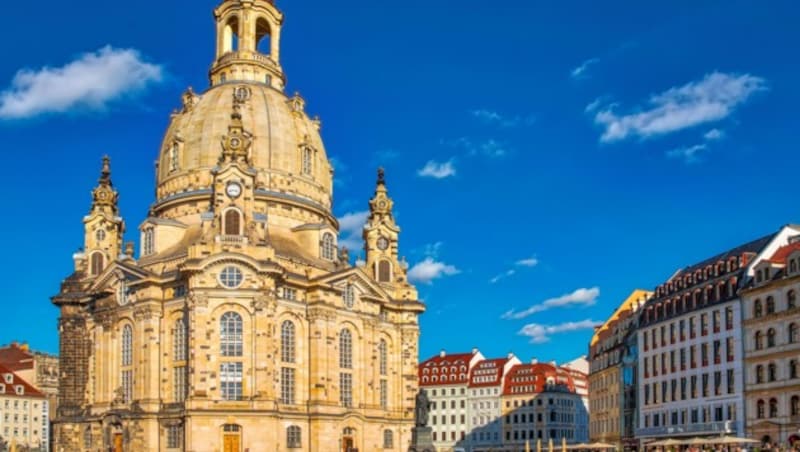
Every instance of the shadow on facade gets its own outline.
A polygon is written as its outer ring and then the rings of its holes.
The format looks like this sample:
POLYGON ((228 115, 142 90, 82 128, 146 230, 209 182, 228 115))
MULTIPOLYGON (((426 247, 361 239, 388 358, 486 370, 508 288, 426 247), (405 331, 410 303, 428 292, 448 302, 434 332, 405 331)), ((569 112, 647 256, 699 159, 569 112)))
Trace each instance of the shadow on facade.
POLYGON ((589 414, 579 396, 556 400, 570 400, 574 403, 568 407, 562 405, 543 403, 539 405, 537 400, 547 400, 549 394, 554 396, 557 392, 544 392, 528 400, 530 403, 505 412, 502 416, 482 426, 470 431, 451 448, 439 449, 440 452, 525 452, 527 442, 532 452, 536 452, 538 441, 543 452, 548 451, 550 440, 553 440, 553 452, 560 452, 562 445, 562 438, 566 439, 567 445, 588 442, 588 426, 589 414))

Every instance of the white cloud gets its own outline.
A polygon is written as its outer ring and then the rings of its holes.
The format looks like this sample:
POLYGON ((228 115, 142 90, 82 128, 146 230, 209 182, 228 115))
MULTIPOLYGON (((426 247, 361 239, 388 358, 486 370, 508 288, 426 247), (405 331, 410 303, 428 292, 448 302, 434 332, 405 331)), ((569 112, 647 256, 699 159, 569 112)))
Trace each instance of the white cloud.
POLYGON ((532 306, 524 311, 518 312, 511 310, 502 315, 502 319, 522 319, 537 313, 560 307, 566 307, 571 305, 588 306, 595 305, 600 294, 600 290, 597 286, 589 289, 583 288, 577 290, 571 293, 555 298, 548 299, 541 303, 532 306))
POLYGON ((528 337, 531 343, 538 344, 546 343, 550 341, 552 335, 569 332, 593 329, 603 323, 588 319, 583 321, 573 322, 567 322, 555 325, 543 325, 534 323, 524 326, 517 334, 528 337))
POLYGON ((716 141, 722 139, 725 135, 724 131, 723 131, 719 129, 715 128, 710 130, 704 134, 704 139, 708 141, 716 141))
MULTIPOLYGON (((518 272, 515 268, 511 268, 502 273, 497 275, 489 280, 490 284, 494 284, 504 279, 513 276, 518 272)), ((539 262, 537 258, 531 257, 532 258, 521 259, 514 263, 515 267, 524 267, 531 268, 537 266, 539 262)))
POLYGON ((516 262, 517 267, 518 266, 529 267, 533 267, 537 266, 539 262, 537 258, 533 257, 530 258, 524 259, 523 259, 516 262))
POLYGON ((703 144, 699 144, 694 146, 686 147, 682 147, 671 150, 667 152, 667 156, 671 158, 678 158, 683 159, 687 163, 696 163, 699 159, 698 155, 707 149, 707 145, 703 144))
POLYGON ((141 92, 152 83, 161 81, 165 75, 161 66, 144 61, 138 51, 131 49, 117 49, 107 46, 96 52, 83 54, 77 59, 61 67, 55 68, 45 67, 38 70, 23 69, 17 72, 10 87, 0 93, 0 119, 22 119, 48 113, 63 113, 73 110, 82 109, 96 111, 105 109, 110 102, 141 92))
POLYGON ((478 109, 470 112, 472 116, 485 123, 498 125, 507 128, 515 127, 523 125, 528 126, 532 125, 536 119, 532 114, 524 117, 518 115, 509 117, 501 114, 495 111, 484 109, 478 109))
POLYGON ((477 142, 477 143, 466 137, 462 137, 454 140, 443 140, 440 142, 444 145, 455 148, 459 148, 465 150, 468 156, 474 156, 483 155, 489 157, 497 158, 502 157, 508 154, 510 150, 505 143, 492 139, 488 139, 482 142, 477 142))
POLYGON ((501 157, 506 155, 508 151, 505 145, 493 139, 490 139, 480 145, 480 150, 482 154, 491 157, 501 157))
POLYGON ((417 174, 422 177, 431 177, 437 179, 442 179, 456 175, 456 170, 452 158, 451 160, 443 163, 438 163, 432 160, 427 162, 423 168, 417 171, 417 174))
POLYGON ((601 141, 606 142, 620 141, 632 136, 647 138, 665 134, 707 123, 721 120, 731 115, 738 106, 743 103, 754 93, 768 89, 765 79, 748 74, 730 74, 715 72, 705 76, 702 80, 694 81, 680 87, 674 87, 662 93, 651 96, 648 109, 623 115, 616 114, 614 105, 608 106, 596 112, 594 120, 605 128, 601 141))
POLYGON ((361 211, 348 213, 338 219, 340 232, 338 245, 346 247, 351 251, 361 250, 363 247, 363 240, 361 236, 363 229, 369 215, 369 211, 361 211))
POLYGON ((587 72, 590 66, 595 64, 599 62, 599 58, 592 58, 587 60, 586 60, 577 67, 571 71, 570 76, 574 79, 579 79, 588 78, 587 72))
POLYGON ((423 254, 428 257, 438 258, 439 255, 444 244, 440 241, 434 243, 425 245, 423 250, 423 254))
POLYGON ((452 276, 461 272, 454 266, 441 262, 435 260, 431 257, 427 257, 421 262, 413 266, 408 272, 408 277, 410 281, 426 284, 431 284, 436 279, 446 276, 452 276))

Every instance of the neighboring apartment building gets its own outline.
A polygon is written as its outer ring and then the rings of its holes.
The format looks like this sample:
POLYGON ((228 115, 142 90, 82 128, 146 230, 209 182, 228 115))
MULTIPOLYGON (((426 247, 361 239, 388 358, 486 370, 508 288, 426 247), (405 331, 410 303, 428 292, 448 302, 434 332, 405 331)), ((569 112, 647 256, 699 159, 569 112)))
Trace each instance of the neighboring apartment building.
POLYGON ((754 270, 755 276, 746 290, 742 294, 744 324, 745 368, 746 430, 749 437, 760 440, 765 444, 800 445, 800 303, 797 298, 800 293, 800 236, 789 238, 789 244, 778 249, 775 253, 756 263, 754 270))
POLYGON ((471 369, 479 362, 483 361, 485 357, 475 348, 471 353, 449 355, 444 351, 420 364, 419 369, 419 385, 427 391, 431 404, 429 424, 433 431, 433 441, 438 450, 452 450, 458 441, 464 441, 469 430, 467 400, 467 389, 471 369))
POLYGON ((589 436, 591 440, 618 445, 622 445, 623 408, 624 404, 623 361, 626 350, 626 339, 636 325, 635 321, 638 310, 653 293, 638 289, 633 291, 604 324, 596 329, 589 347, 589 420, 589 436))
POLYGON ((679 271, 657 289, 640 314, 638 334, 638 375, 639 379, 637 439, 641 441, 670 437, 716 435, 723 433, 744 434, 743 348, 741 342, 741 316, 739 290, 752 274, 752 264, 762 255, 770 255, 786 242, 794 229, 786 228, 778 232, 746 244, 679 271))
POLYGON ((586 442, 588 438, 586 434, 586 424, 580 424, 578 420, 587 418, 586 410, 581 397, 577 392, 570 368, 535 362, 528 364, 520 364, 512 367, 505 378, 501 405, 503 413, 502 429, 502 442, 503 450, 523 450, 526 443, 533 444, 539 441, 547 445, 550 440, 559 445, 563 439, 570 443, 586 442))
POLYGON ((7 367, 0 365, 0 445, 4 441, 11 445, 44 451, 48 451, 49 435, 48 437, 49 424, 48 401, 44 394, 36 389, 7 367))
POLYGON ((57 406, 59 366, 59 360, 58 356, 30 350, 28 345, 14 342, 9 345, 0 347, 0 364, 6 367, 28 382, 47 397, 50 418, 54 417, 57 406))
POLYGON ((419 386, 427 390, 431 405, 429 425, 432 429, 434 444, 438 452, 450 452, 460 449, 470 452, 514 450, 521 449, 526 441, 542 440, 546 444, 551 438, 558 444, 563 437, 570 443, 588 441, 588 415, 581 396, 578 392, 578 384, 587 385, 587 375, 580 371, 580 359, 561 366, 539 363, 523 364, 512 354, 505 358, 487 359, 475 348, 471 353, 449 354, 443 352, 419 364, 419 386))
POLYGON ((489 359, 479 362, 471 371, 468 390, 469 399, 467 404, 469 408, 468 419, 470 427, 466 443, 474 446, 472 450, 477 451, 501 444, 502 420, 502 410, 500 403, 503 390, 504 377, 512 367, 522 363, 511 353, 507 358, 489 359))

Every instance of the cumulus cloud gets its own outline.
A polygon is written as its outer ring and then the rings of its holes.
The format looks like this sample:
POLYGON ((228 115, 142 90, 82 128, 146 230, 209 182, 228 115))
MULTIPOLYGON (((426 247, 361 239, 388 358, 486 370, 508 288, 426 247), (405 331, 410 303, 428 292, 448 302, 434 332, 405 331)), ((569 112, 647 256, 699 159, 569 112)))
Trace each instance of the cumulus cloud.
MULTIPOLYGON (((499 274, 489 280, 490 284, 494 284, 506 278, 513 276, 517 273, 517 268, 511 268, 502 273, 499 274)), ((531 268, 537 266, 539 262, 537 258, 531 257, 532 258, 521 259, 514 263, 515 267, 522 267, 531 268)))
POLYGON ((93 53, 86 53, 66 65, 56 68, 45 67, 38 70, 23 69, 16 73, 9 88, 0 93, 0 119, 23 119, 50 113, 63 113, 75 110, 99 111, 104 109, 113 101, 132 96, 145 90, 150 85, 164 79, 164 71, 161 66, 144 61, 139 52, 133 49, 117 49, 107 46, 93 53))
POLYGON ((588 319, 583 321, 573 322, 567 322, 555 325, 543 325, 534 323, 526 325, 518 332, 519 335, 529 337, 531 343, 538 344, 546 343, 550 341, 552 335, 563 333, 585 330, 592 330, 603 323, 588 319))
POLYGON ((590 66, 595 64, 599 62, 599 58, 593 58, 583 61, 579 66, 575 68, 570 72, 570 76, 574 79, 581 79, 588 78, 588 74, 587 72, 590 66))
POLYGON ((494 139, 489 139, 480 142, 476 142, 466 137, 463 137, 451 140, 442 140, 441 143, 447 146, 464 150, 468 156, 477 156, 482 155, 488 157, 497 158, 505 156, 511 151, 505 143, 494 139))
POLYGON ((691 82, 679 87, 674 87, 662 93, 650 97, 648 107, 628 114, 618 114, 613 105, 597 110, 594 121, 605 128, 600 141, 607 142, 615 142, 634 136, 647 138, 666 134, 707 123, 721 120, 729 116, 755 93, 768 89, 766 81, 762 78, 748 74, 733 74, 714 72, 699 80, 691 82))
POLYGON ((340 232, 338 244, 345 247, 349 250, 359 250, 363 248, 363 240, 361 235, 370 211, 361 211, 348 213, 338 219, 339 222, 340 232))
POLYGON ((572 293, 563 295, 559 297, 546 300, 544 302, 534 305, 523 311, 517 312, 511 310, 502 315, 502 319, 522 319, 534 314, 549 310, 554 308, 565 307, 573 305, 584 306, 590 306, 595 305, 600 294, 600 290, 597 286, 592 288, 584 288, 578 289, 572 293))
POLYGON ((719 129, 715 128, 710 130, 704 134, 704 139, 708 141, 716 141, 721 139, 724 138, 724 131, 723 131, 719 129))
POLYGON ((427 257, 422 261, 413 266, 408 272, 408 277, 410 281, 426 284, 430 284, 435 280, 447 276, 459 274, 461 272, 454 266, 438 261, 431 257, 427 257))
POLYGON ((456 170, 452 159, 446 162, 439 163, 432 160, 427 162, 425 166, 417 171, 417 174, 421 177, 429 177, 437 179, 442 179, 456 175, 456 170))
POLYGON ((531 126, 535 121, 535 116, 529 115, 524 117, 519 115, 511 116, 507 116, 492 110, 484 109, 477 109, 470 112, 473 117, 487 124, 497 125, 501 127, 508 128, 520 126, 531 126))

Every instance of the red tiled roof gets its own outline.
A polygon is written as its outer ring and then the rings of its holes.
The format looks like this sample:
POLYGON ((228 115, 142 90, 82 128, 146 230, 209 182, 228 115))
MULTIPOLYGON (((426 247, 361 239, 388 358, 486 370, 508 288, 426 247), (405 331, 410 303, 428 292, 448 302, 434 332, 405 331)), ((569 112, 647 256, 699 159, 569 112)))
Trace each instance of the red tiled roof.
POLYGON ((21 397, 38 397, 45 398, 44 394, 22 379, 7 367, 0 365, 0 385, 5 385, 5 390, 2 396, 21 397), (16 389, 17 386, 23 386, 23 394, 18 395, 16 389), (7 374, 12 375, 11 382, 7 384, 6 377, 7 374))
POLYGON ((468 353, 463 354, 443 355, 437 355, 421 363, 418 368, 418 380, 421 386, 437 386, 457 384, 466 384, 468 380, 470 362, 474 354, 468 353))
POLYGON ((800 242, 796 242, 784 246, 778 249, 768 260, 773 263, 780 264, 785 264, 787 259, 790 255, 796 251, 800 251, 800 242))
POLYGON ((534 364, 521 364, 515 366, 506 374, 503 395, 528 394, 533 394, 543 392, 546 388, 548 379, 553 383, 564 386, 571 392, 575 392, 575 386, 570 369, 563 368, 544 363, 538 363, 534 364))
POLYGON ((501 358, 497 359, 490 359, 481 361, 474 366, 470 375, 469 382, 469 387, 484 387, 499 386, 502 384, 502 380, 504 367, 509 359, 507 358, 501 358))
POLYGON ((14 371, 32 369, 34 366, 34 358, 32 354, 14 342, 13 344, 0 348, 0 365, 3 365, 14 371))

